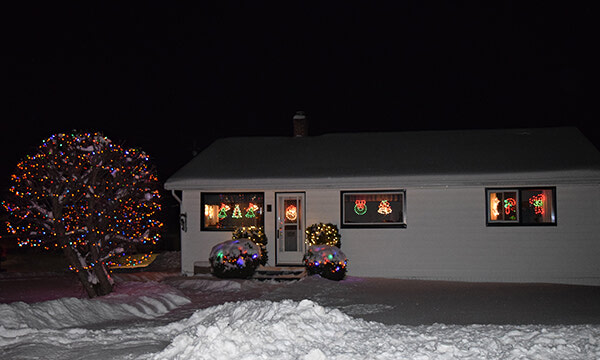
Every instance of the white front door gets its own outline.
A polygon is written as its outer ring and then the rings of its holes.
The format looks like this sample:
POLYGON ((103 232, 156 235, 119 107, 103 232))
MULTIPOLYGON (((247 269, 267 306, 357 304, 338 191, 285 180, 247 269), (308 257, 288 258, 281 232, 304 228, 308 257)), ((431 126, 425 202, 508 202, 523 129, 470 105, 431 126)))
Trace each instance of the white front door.
POLYGON ((305 193, 276 193, 276 220, 277 232, 276 247, 277 251, 276 258, 276 265, 300 265, 305 251, 305 245, 304 241, 305 237, 304 209, 305 193))

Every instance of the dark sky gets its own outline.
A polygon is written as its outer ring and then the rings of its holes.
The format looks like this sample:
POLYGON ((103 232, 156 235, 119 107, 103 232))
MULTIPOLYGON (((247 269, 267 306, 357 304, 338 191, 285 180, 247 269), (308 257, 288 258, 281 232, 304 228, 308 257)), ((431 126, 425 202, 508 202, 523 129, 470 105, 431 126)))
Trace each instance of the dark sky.
POLYGON ((3 30, 1 87, 2 151, 0 167, 3 185, 17 162, 51 134, 73 130, 100 131, 114 141, 145 150, 153 158, 162 181, 189 160, 194 146, 201 150, 219 137, 246 135, 292 135, 292 117, 297 110, 305 110, 310 120, 310 133, 446 129, 560 126, 577 126, 599 147, 600 137, 593 129, 590 87, 591 52, 597 45, 592 33, 593 10, 571 2, 474 2, 470 4, 449 2, 399 1, 298 1, 249 2, 203 1, 193 5, 168 2, 110 3, 105 2, 34 5, 3 11, 3 30))

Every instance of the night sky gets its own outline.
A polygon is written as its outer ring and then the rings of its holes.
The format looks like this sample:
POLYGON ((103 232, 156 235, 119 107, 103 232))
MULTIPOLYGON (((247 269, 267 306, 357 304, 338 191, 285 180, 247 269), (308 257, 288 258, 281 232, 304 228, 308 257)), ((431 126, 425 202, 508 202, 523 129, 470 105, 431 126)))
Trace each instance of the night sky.
MULTIPOLYGON (((7 179, 17 162, 52 134, 74 130, 99 131, 116 142, 145 150, 153 159, 162 182, 192 158, 193 149, 202 150, 218 137, 291 135, 293 114, 300 109, 308 114, 311 135, 337 132, 561 126, 576 126, 599 147, 600 135, 591 129, 598 113, 591 107, 591 54, 598 42, 592 35, 592 10, 571 2, 526 2, 474 2, 469 5, 449 2, 301 1, 245 2, 203 1, 193 5, 162 2, 116 3, 81 3, 33 5, 3 11, 2 76, 0 185, 6 187, 7 179)), ((246 149, 240 148, 240 156, 247 156, 246 149)))

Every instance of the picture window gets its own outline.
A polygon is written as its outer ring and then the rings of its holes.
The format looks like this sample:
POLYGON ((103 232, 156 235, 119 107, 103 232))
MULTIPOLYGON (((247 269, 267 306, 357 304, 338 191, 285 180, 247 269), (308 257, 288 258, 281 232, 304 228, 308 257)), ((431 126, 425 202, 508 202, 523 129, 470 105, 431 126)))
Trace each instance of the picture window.
POLYGON ((232 231, 239 227, 243 227, 256 226, 260 227, 264 226, 264 193, 202 193, 201 205, 203 210, 202 217, 202 230, 213 230, 232 231))

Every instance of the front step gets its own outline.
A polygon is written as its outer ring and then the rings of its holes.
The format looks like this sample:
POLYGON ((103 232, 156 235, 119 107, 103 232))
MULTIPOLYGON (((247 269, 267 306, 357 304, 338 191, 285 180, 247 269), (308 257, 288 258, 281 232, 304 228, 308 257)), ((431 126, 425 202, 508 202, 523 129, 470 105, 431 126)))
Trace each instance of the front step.
POLYGON ((267 280, 271 279, 276 280, 297 280, 302 278, 307 275, 305 267, 297 266, 264 266, 260 265, 256 270, 253 276, 253 279, 263 280, 267 280))

